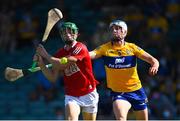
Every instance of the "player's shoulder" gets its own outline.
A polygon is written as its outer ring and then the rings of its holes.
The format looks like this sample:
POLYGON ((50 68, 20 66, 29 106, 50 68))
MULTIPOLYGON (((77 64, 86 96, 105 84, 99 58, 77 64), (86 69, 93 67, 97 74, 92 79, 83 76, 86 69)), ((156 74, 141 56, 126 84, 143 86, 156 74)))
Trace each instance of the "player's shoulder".
POLYGON ((112 45, 112 43, 110 42, 106 42, 108 43, 103 43, 103 44, 99 46, 102 48, 106 48, 112 45))
POLYGON ((88 51, 87 47, 84 43, 80 42, 77 42, 74 48, 75 50, 84 51, 88 51))
POLYGON ((135 43, 125 42, 125 45, 130 48, 133 48, 137 46, 135 43))
POLYGON ((144 50, 142 48, 137 45, 138 44, 126 42, 127 46, 127 48, 140 51, 140 50, 144 50))
POLYGON ((80 42, 77 42, 76 47, 87 47, 84 43, 80 42))
POLYGON ((60 53, 60 52, 64 51, 64 48, 59 48, 56 52, 56 53, 60 53))
POLYGON ((126 42, 124 43, 129 46, 134 46, 135 44, 136 43, 126 42))
POLYGON ((77 45, 86 45, 83 43, 78 41, 76 44, 77 45))
POLYGON ((55 57, 59 57, 64 54, 64 48, 59 48, 55 53, 53 56, 55 57))
POLYGON ((106 50, 110 47, 109 44, 110 46, 110 42, 109 42, 102 44, 95 48, 95 51, 99 51, 106 50))

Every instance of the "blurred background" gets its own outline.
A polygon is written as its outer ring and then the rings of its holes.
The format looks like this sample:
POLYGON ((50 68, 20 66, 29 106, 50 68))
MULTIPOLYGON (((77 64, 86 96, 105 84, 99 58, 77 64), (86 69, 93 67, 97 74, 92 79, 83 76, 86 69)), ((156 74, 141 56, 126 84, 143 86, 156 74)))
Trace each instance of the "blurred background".
MULTIPOLYGON (((12 83, 4 79, 4 69, 8 66, 15 68, 29 68, 31 65, 33 56, 35 52, 35 47, 41 39, 45 29, 47 18, 47 11, 54 7, 58 8, 63 11, 64 17, 63 21, 71 21, 77 24, 80 33, 79 40, 86 44, 89 50, 93 50, 98 46, 108 41, 109 41, 108 26, 113 19, 120 19, 126 21, 128 26, 128 32, 127 41, 135 43, 154 56, 160 61, 160 68, 158 74, 154 77, 148 76, 148 64, 138 60, 138 65, 139 75, 149 99, 149 118, 155 120, 176 119, 180 119, 180 46, 179 48, 180 40, 180 0, 132 0, 128 2, 124 0, 49 0, 2 0, 0 2, 0 55, 1 59, 0 72, 0 119, 5 120, 13 119, 18 120, 28 120, 32 119, 36 120, 40 119, 47 120, 64 119, 64 95, 63 82, 61 77, 56 83, 52 84, 39 72, 24 78, 18 80, 12 83)), ((105 74, 102 59, 93 61, 93 69, 97 80, 101 82, 98 86, 98 91, 100 95, 99 109, 97 119, 105 120, 114 119, 112 108, 112 103, 109 97, 109 92, 106 87, 105 74)), ((63 46, 63 42, 62 42, 58 32, 58 23, 56 26, 51 32, 47 42, 45 43, 45 47, 51 54, 55 53, 58 48, 63 46)), ((131 109, 127 119, 135 119, 131 109)))

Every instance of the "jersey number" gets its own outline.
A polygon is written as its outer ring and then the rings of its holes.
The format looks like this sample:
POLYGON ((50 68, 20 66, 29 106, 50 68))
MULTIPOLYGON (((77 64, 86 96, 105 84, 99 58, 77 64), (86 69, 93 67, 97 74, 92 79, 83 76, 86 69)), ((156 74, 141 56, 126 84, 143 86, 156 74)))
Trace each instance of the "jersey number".
POLYGON ((76 64, 74 64, 70 65, 66 70, 65 68, 65 72, 64 70, 66 76, 70 76, 75 73, 79 71, 80 71, 80 70, 76 64))

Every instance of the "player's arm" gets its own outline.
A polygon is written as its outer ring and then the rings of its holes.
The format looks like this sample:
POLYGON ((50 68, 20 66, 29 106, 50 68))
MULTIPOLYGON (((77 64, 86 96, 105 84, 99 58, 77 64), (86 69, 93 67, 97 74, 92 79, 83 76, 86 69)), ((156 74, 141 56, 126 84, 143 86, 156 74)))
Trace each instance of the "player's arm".
POLYGON ((56 58, 51 56, 45 49, 42 45, 40 45, 37 47, 36 54, 37 52, 36 57, 37 55, 36 59, 35 58, 34 56, 34 60, 38 60, 37 61, 38 63, 38 64, 40 67, 43 73, 47 78, 49 80, 53 82, 56 81, 59 76, 60 71, 64 70, 66 68, 71 64, 69 63, 73 63, 77 61, 77 59, 72 57, 71 56, 66 58, 67 57, 60 58, 56 58), (48 62, 52 64, 52 69, 49 69, 46 67, 44 62, 43 59, 47 60, 48 62))
POLYGON ((38 66, 40 67, 42 72, 49 81, 54 82, 58 79, 60 71, 58 67, 57 69, 57 67, 53 65, 52 68, 53 69, 50 69, 46 67, 42 57, 39 55, 35 55, 34 60, 36 60, 38 62, 38 66))
POLYGON ((58 68, 60 69, 58 70, 63 70, 69 66, 70 64, 75 63, 79 60, 75 57, 73 56, 71 56, 59 58, 54 57, 50 56, 46 58, 49 62, 53 64, 53 66, 57 67, 58 68))
POLYGON ((67 57, 57 58, 50 56, 46 58, 49 62, 50 63, 53 65, 52 68, 53 69, 50 69, 46 67, 44 62, 43 61, 41 55, 40 57, 39 55, 38 64, 40 67, 43 73, 49 81, 54 82, 58 79, 60 72, 67 68, 70 64, 78 62, 77 61, 77 59, 75 57, 71 56, 67 57))
POLYGON ((103 51, 101 47, 99 47, 95 49, 94 50, 89 52, 89 54, 91 58, 92 59, 96 59, 102 57, 102 55, 103 51))
POLYGON ((152 75, 153 75, 157 74, 159 66, 159 61, 154 57, 148 53, 146 52, 145 52, 138 58, 140 58, 150 64, 151 66, 149 70, 149 74, 152 75))
POLYGON ((89 54, 91 58, 92 59, 96 59, 100 57, 100 55, 98 56, 95 51, 90 51, 89 54))
POLYGON ((40 44, 37 48, 36 53, 38 54, 42 57, 46 59, 49 63, 53 64, 53 66, 61 70, 63 70, 68 67, 68 66, 70 63, 74 63, 78 60, 76 58, 72 56, 59 58, 54 57, 49 54, 44 47, 40 44))

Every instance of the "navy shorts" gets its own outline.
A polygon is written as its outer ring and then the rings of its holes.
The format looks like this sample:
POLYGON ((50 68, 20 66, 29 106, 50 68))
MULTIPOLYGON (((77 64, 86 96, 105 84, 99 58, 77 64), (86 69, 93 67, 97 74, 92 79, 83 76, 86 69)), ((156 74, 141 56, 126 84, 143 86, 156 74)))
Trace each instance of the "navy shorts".
POLYGON ((111 91, 111 95, 112 101, 119 100, 126 100, 131 103, 132 107, 135 111, 143 110, 147 108, 147 104, 148 100, 144 90, 143 88, 139 88, 141 89, 131 92, 115 92, 111 91))

